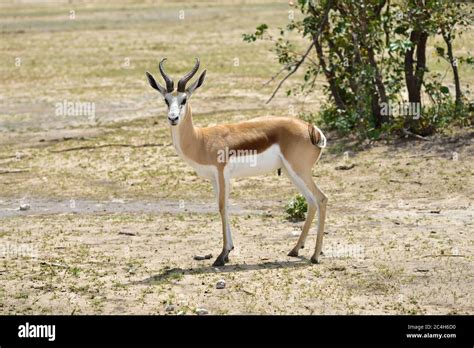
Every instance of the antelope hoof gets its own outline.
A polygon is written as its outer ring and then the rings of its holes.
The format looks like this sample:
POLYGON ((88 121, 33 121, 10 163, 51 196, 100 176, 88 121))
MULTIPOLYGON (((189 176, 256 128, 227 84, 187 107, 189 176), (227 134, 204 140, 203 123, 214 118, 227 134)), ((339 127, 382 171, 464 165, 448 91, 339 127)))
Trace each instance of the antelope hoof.
POLYGON ((315 264, 319 264, 320 263, 318 259, 318 256, 317 258, 314 254, 311 258, 311 263, 315 264))
POLYGON ((219 267, 220 266, 224 266, 226 262, 229 262, 229 256, 228 258, 229 252, 225 252, 223 251, 216 259, 213 264, 213 266, 219 267))
POLYGON ((293 257, 298 257, 299 251, 299 250, 295 248, 291 250, 288 254, 288 256, 293 257))
POLYGON ((223 258, 219 257, 217 258, 216 259, 212 265, 212 266, 216 267, 220 267, 225 265, 225 260, 223 258))

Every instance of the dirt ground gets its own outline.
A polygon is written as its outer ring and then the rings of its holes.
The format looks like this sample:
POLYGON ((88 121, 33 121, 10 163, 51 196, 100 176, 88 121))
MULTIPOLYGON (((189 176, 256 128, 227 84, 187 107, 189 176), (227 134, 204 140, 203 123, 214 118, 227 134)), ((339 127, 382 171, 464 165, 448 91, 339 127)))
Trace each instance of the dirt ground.
MULTIPOLYGON (((287 23, 287 5, 263 1, 252 1, 247 12, 229 0, 218 5, 202 2, 188 9, 184 3, 165 3, 161 12, 148 3, 131 1, 126 12, 120 5, 102 5, 98 2, 77 6, 78 21, 65 24, 61 16, 69 16, 70 5, 34 6, 3 5, 1 74, 2 78, 0 120, 0 314, 449 314, 474 314, 474 254, 474 130, 454 130, 425 141, 408 139, 359 143, 328 133, 328 147, 313 172, 315 180, 329 197, 322 261, 314 266, 309 260, 315 246, 315 223, 299 259, 286 256, 296 242, 303 224, 285 220, 284 205, 297 192, 286 177, 272 173, 262 177, 234 179, 231 197, 231 227, 236 248, 230 255, 230 263, 222 268, 211 267, 213 259, 193 260, 195 255, 219 254, 221 247, 221 227, 210 183, 200 178, 175 154, 162 106, 144 80, 144 70, 156 71, 157 54, 177 57, 168 67, 176 75, 185 71, 206 42, 207 50, 201 56, 210 78, 191 102, 197 126, 236 121, 264 115, 279 115, 317 109, 323 96, 320 91, 309 97, 286 98, 282 91, 271 105, 263 104, 272 87, 258 88, 279 67, 266 48, 242 43, 241 35, 267 19, 272 26, 287 23), (97 120, 57 118, 54 105, 65 99, 97 102, 97 120), (180 23, 174 16, 184 7, 188 20, 180 23), (22 68, 10 66, 16 56, 24 56, 22 68), (131 57, 132 68, 120 68, 125 57, 131 57), (187 48, 175 44, 179 33, 183 35, 187 48), (355 164, 351 170, 335 169, 342 165, 355 164), (102 45, 87 45, 95 36, 102 45), (225 281, 225 289, 215 288, 220 279, 225 281), (240 66, 235 66, 234 57, 240 57, 240 66), (47 42, 55 49, 49 52, 47 42)), ((471 72, 463 72, 467 80, 474 79, 471 72)))
MULTIPOLYGON (((284 220, 283 205, 295 192, 288 179, 275 175, 235 180, 234 189, 243 191, 232 197, 231 219, 236 248, 229 265, 219 269, 211 266, 212 260, 196 261, 194 255, 218 254, 221 242, 219 218, 210 192, 200 192, 174 200, 118 198, 110 200, 9 197, 1 201, 2 221, 0 232, 4 254, 0 264, 1 313, 53 313, 57 314, 114 313, 181 313, 190 314, 205 308, 211 314, 286 314, 408 313, 412 314, 473 313, 473 216, 473 132, 462 135, 456 142, 446 137, 429 142, 407 141, 397 145, 368 145, 364 151, 339 154, 326 153, 315 170, 315 177, 330 198, 322 264, 314 265, 308 262, 316 239, 314 227, 300 259, 285 256, 296 241, 302 224, 284 220), (335 170, 342 163, 356 163, 352 170, 335 170), (216 289, 216 283, 222 279, 227 283, 225 289, 216 289), (31 205, 29 210, 19 211, 21 203, 31 205)), ((182 172, 182 191, 191 190, 207 183, 182 172)), ((2 175, 2 187, 13 177, 27 183, 29 173, 2 175)), ((90 152, 109 152, 109 150, 77 150, 77 160, 90 152)))

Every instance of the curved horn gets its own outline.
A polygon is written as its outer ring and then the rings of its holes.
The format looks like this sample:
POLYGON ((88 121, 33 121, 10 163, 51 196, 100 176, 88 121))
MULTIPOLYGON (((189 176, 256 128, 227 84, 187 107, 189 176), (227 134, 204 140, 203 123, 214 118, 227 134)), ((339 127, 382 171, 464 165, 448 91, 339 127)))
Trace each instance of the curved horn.
POLYGON ((166 57, 162 59, 159 64, 159 69, 162 76, 166 83, 166 88, 168 93, 170 93, 173 91, 174 87, 174 83, 172 79, 166 74, 163 67, 163 62, 167 59, 166 57))
POLYGON ((179 80, 178 85, 178 92, 185 92, 186 83, 193 77, 199 68, 200 64, 199 58, 196 58, 196 62, 194 67, 193 68, 189 73, 179 80))

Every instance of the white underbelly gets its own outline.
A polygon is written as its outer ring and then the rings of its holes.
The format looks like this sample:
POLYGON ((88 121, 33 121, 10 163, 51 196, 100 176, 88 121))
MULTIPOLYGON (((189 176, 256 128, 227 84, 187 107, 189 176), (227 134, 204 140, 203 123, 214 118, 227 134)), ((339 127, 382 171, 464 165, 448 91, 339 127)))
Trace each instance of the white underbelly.
MULTIPOLYGON (((270 147, 262 153, 256 154, 248 153, 244 156, 232 156, 226 160, 227 164, 225 168, 225 172, 230 178, 235 177, 259 176, 276 170, 282 167, 281 152, 279 146, 276 144, 270 147)), ((197 174, 201 177, 213 180, 217 179, 217 167, 214 165, 203 165, 193 161, 182 154, 178 151, 181 156, 187 163, 193 167, 197 174)))
POLYGON ((280 149, 278 145, 273 145, 263 152, 258 154, 248 154, 245 156, 234 156, 230 159, 228 164, 227 164, 230 177, 242 177, 262 175, 276 170, 282 166, 280 149))

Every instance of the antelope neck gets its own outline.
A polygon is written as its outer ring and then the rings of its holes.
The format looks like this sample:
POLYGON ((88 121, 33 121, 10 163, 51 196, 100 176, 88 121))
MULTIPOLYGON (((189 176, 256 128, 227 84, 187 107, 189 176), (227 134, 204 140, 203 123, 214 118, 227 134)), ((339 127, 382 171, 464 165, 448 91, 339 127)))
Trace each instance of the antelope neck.
POLYGON ((194 127, 191 108, 189 104, 186 104, 186 108, 184 117, 177 126, 172 126, 171 128, 173 144, 180 155, 186 155, 186 157, 190 157, 190 153, 194 152, 198 147, 199 141, 199 134, 198 129, 194 127))

